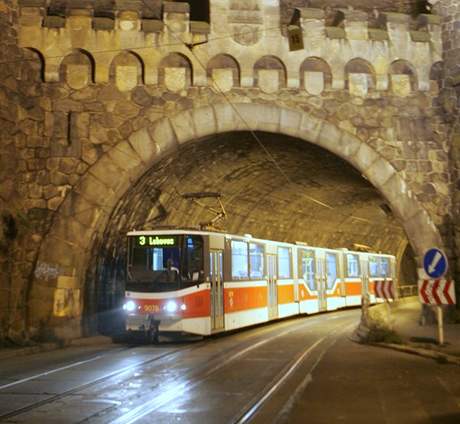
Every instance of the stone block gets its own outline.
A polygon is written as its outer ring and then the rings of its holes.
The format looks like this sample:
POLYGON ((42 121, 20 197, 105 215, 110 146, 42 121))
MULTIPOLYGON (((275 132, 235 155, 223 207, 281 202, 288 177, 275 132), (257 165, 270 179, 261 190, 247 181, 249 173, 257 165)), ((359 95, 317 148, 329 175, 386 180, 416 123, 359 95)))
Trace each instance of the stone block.
POLYGON ((363 142, 362 142, 359 149, 356 153, 351 159, 353 164, 362 172, 369 168, 370 168, 371 164, 377 160, 379 156, 373 149, 363 142))
POLYGON ((176 135, 172 127, 170 119, 165 118, 156 122, 152 128, 149 131, 158 148, 158 153, 161 154, 165 152, 175 148, 177 146, 178 142, 176 135))
POLYGON ((397 96, 402 97, 407 97, 411 92, 411 83, 410 76, 405 74, 390 74, 392 92, 397 96))
POLYGON ((323 9, 319 8, 301 7, 296 8, 296 10, 298 10, 300 18, 303 20, 303 19, 312 20, 323 20, 325 17, 325 12, 323 9))
POLYGON ((405 221, 417 213, 419 206, 415 200, 406 183, 399 174, 396 173, 385 182, 381 188, 381 191, 384 196, 391 204, 393 210, 402 221, 405 221))
POLYGON ((142 22, 142 30, 146 33, 157 33, 162 32, 164 28, 164 24, 161 20, 149 19, 143 19, 142 22))
POLYGON ((152 140, 146 128, 141 128, 141 129, 132 134, 129 140, 130 144, 144 163, 148 164, 152 162, 157 154, 157 146, 152 140))
POLYGON ((177 139, 180 144, 197 139, 193 120, 190 111, 184 111, 175 116, 171 120, 171 124, 174 130, 177 139))
POLYGON ((289 109, 281 108, 280 123, 280 132, 284 134, 290 135, 294 137, 299 137, 299 132, 300 125, 302 118, 302 113, 298 111, 289 109))
POLYGON ((101 30, 104 31, 110 31, 114 30, 115 23, 113 19, 105 17, 94 17, 92 23, 93 29, 97 31, 101 30))
POLYGON ((135 180, 139 172, 141 172, 145 165, 144 165, 139 157, 128 142, 125 140, 112 147, 106 154, 110 156, 110 157, 118 168, 123 169, 129 174, 131 180, 135 180))
POLYGON ((370 167, 362 172, 372 184, 377 188, 381 190, 384 185, 390 178, 396 174, 395 168, 387 161, 380 157, 375 161, 374 161, 370 167))
POLYGON ((308 93, 313 95, 317 95, 321 94, 324 90, 325 86, 324 79, 324 72, 308 71, 304 71, 304 85, 305 89, 308 93))
POLYGON ((197 138, 215 134, 217 131, 217 125, 214 113, 214 108, 210 107, 203 107, 196 109, 192 110, 192 120, 193 120, 197 138))
POLYGON ((423 31, 410 31, 411 40, 415 42, 430 42, 431 40, 431 35, 429 32, 423 31))
MULTIPOLYGON (((86 200, 95 205, 103 205, 107 196, 112 193, 110 187, 99 179, 94 176, 89 172, 82 180, 80 184, 77 186, 76 191, 82 195, 86 200)), ((111 175, 112 180, 110 185, 113 185, 114 176, 111 175)), ((98 167, 97 170, 102 170, 98 167)), ((116 174, 119 176, 120 174, 116 174)))
POLYGON ((349 90, 350 94, 354 96, 362 97, 366 97, 368 93, 368 82, 369 74, 363 73, 348 73, 349 90))
POLYGON ((205 22, 197 21, 191 21, 190 24, 190 32, 194 34, 209 34, 210 32, 210 27, 209 23, 205 22))
POLYGON ((221 103, 213 106, 215 113, 216 120, 217 124, 218 133, 221 133, 230 131, 234 131, 238 129, 242 130, 247 129, 244 123, 240 117, 236 113, 233 109, 232 106, 226 103, 221 103))
POLYGON ((340 141, 343 132, 338 128, 334 125, 328 122, 324 122, 322 126, 317 140, 317 144, 332 152, 340 154, 338 151, 338 147, 340 146, 340 141))
POLYGON ((187 84, 186 73, 186 68, 180 67, 165 67, 164 70, 164 82, 167 89, 171 91, 176 92, 180 91, 186 88, 187 84))
POLYGON ((369 28, 368 30, 369 38, 370 40, 375 41, 386 41, 389 39, 388 32, 385 30, 373 28, 369 28))
POLYGON ((231 90, 234 84, 233 73, 233 69, 223 68, 216 68, 212 70, 212 83, 214 87, 217 91, 227 92, 231 90))
POLYGON ((307 140, 312 143, 316 143, 319 138, 319 136, 323 123, 320 119, 315 118, 305 113, 303 114, 299 130, 299 135, 302 139, 307 140))
POLYGON ((129 91, 136 87, 138 83, 138 70, 137 66, 126 66, 118 65, 115 69, 115 79, 117 87, 120 91, 129 91))
POLYGON ((325 28, 326 32, 326 36, 331 39, 346 39, 346 33, 344 29, 339 27, 327 27, 325 28))
POLYGON ((140 23, 139 19, 138 12, 134 11, 125 10, 120 12, 119 13, 117 18, 119 29, 123 31, 138 31, 140 28, 140 23))
POLYGON ((103 155, 96 164, 89 169, 89 173, 93 175, 100 181, 107 186, 115 189, 118 185, 119 178, 123 175, 124 168, 121 168, 115 164, 113 160, 107 155, 103 155))
POLYGON ((338 151, 341 152, 341 156, 349 162, 349 158, 356 154, 360 147, 362 142, 360 139, 348 132, 343 132, 338 145, 338 151))
POLYGON ((46 15, 43 20, 43 26, 47 28, 51 28, 56 29, 64 28, 66 23, 66 19, 64 17, 58 16, 46 15))
POLYGON ((77 90, 81 89, 87 86, 90 80, 90 72, 88 65, 68 64, 66 67, 66 81, 70 88, 77 90))
POLYGON ((279 80, 279 70, 273 69, 259 69, 258 72, 258 87, 265 93, 269 94, 278 92, 280 87, 279 80))
MULTIPOLYGON (((258 122, 257 129, 263 131, 276 133, 279 132, 280 118, 280 108, 272 105, 262 104, 264 105, 251 105, 252 107, 250 109, 251 113, 258 116, 258 122)), ((242 114, 243 117, 248 115, 242 114)), ((238 105, 242 107, 242 104, 238 105)))
POLYGON ((188 3, 184 3, 168 1, 164 1, 163 4, 163 9, 164 13, 186 13, 188 14, 190 10, 190 6, 188 3))
POLYGON ((415 253, 421 256, 430 248, 436 246, 443 247, 443 243, 440 237, 439 233, 427 212, 419 207, 417 213, 404 223, 404 227, 408 237, 411 241, 411 245, 414 249, 415 253))

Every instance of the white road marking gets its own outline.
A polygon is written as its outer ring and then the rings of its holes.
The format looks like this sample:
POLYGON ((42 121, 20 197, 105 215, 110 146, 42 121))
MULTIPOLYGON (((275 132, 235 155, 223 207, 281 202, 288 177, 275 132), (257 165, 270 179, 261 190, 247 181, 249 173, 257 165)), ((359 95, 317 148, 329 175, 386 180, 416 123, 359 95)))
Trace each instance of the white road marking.
MULTIPOLYGON (((278 338, 300 329, 297 327, 282 332, 275 336, 265 339, 238 352, 219 363, 207 371, 204 377, 199 380, 192 383, 186 382, 188 381, 182 382, 172 381, 169 385, 172 387, 165 387, 163 393, 150 401, 138 406, 115 420, 111 421, 111 424, 131 424, 137 421, 171 401, 184 394, 201 383, 209 376, 224 366, 260 346, 272 341, 276 338, 278 338)), ((305 326, 301 325, 300 327, 310 327, 314 322, 308 322, 305 326)), ((309 350, 313 349, 318 344, 324 339, 321 339, 312 346, 309 350)))
MULTIPOLYGON (((248 422, 264 402, 277 390, 292 373, 299 365, 309 353, 313 350, 324 340, 329 336, 326 335, 311 346, 295 361, 282 377, 278 380, 276 384, 272 386, 270 390, 266 392, 264 396, 257 401, 237 422, 239 424, 248 422)), ((309 375, 311 379, 311 374, 309 374, 309 375)))
POLYGON ((104 356, 99 355, 95 357, 87 360, 81 361, 76 362, 65 366, 48 371, 15 381, 11 383, 0 386, 0 390, 4 390, 4 389, 30 381, 36 379, 55 373, 61 371, 78 366, 84 364, 100 359, 104 356))

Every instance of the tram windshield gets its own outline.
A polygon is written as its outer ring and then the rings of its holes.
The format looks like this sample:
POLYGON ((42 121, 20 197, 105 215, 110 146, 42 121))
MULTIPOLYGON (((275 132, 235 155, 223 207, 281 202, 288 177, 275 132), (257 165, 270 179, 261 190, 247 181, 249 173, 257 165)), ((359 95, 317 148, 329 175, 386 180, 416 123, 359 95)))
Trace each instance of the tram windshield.
POLYGON ((203 253, 203 238, 198 235, 142 235, 138 236, 129 236, 128 241, 128 279, 126 289, 131 291, 154 292, 172 291, 191 286, 202 282, 204 274, 203 253))

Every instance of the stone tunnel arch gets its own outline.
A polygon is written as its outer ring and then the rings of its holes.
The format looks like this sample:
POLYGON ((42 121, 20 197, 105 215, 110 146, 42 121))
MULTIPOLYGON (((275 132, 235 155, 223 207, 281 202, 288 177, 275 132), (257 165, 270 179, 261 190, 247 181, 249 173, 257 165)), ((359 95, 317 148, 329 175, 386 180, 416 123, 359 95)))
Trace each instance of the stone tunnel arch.
MULTIPOLYGON (((159 160, 185 143, 195 141, 207 136, 236 131, 261 131, 291 136, 326 149, 352 165, 382 194, 401 223, 416 254, 420 258, 426 248, 433 245, 443 246, 438 231, 426 210, 408 189, 404 180, 391 164, 360 139, 328 122, 315 118, 304 112, 275 106, 248 103, 244 104, 220 104, 184 111, 171 117, 162 118, 149 127, 140 128, 108 151, 85 173, 79 184, 70 191, 55 215, 53 225, 41 244, 39 262, 53 266, 65 280, 71 277, 73 286, 83 290, 93 247, 98 238, 102 235, 118 202, 131 186, 159 160)), ((52 297, 53 288, 48 282, 35 278, 29 303, 32 317, 29 326, 33 327, 46 320, 47 325, 58 327, 65 324, 66 337, 79 336, 81 329, 81 315, 76 315, 73 320, 62 320, 43 308, 43 301, 52 297)))

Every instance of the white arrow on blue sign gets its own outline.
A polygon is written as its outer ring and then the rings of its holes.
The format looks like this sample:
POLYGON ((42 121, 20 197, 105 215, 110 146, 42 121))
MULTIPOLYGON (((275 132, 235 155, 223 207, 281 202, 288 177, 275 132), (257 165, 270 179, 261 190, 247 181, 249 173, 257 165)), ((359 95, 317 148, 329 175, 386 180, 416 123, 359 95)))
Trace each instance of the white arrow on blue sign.
POLYGON ((432 278, 439 278, 443 276, 446 272, 448 267, 448 263, 447 258, 445 254, 441 249, 435 248, 431 248, 425 253, 423 261, 424 269, 427 275, 432 278))

